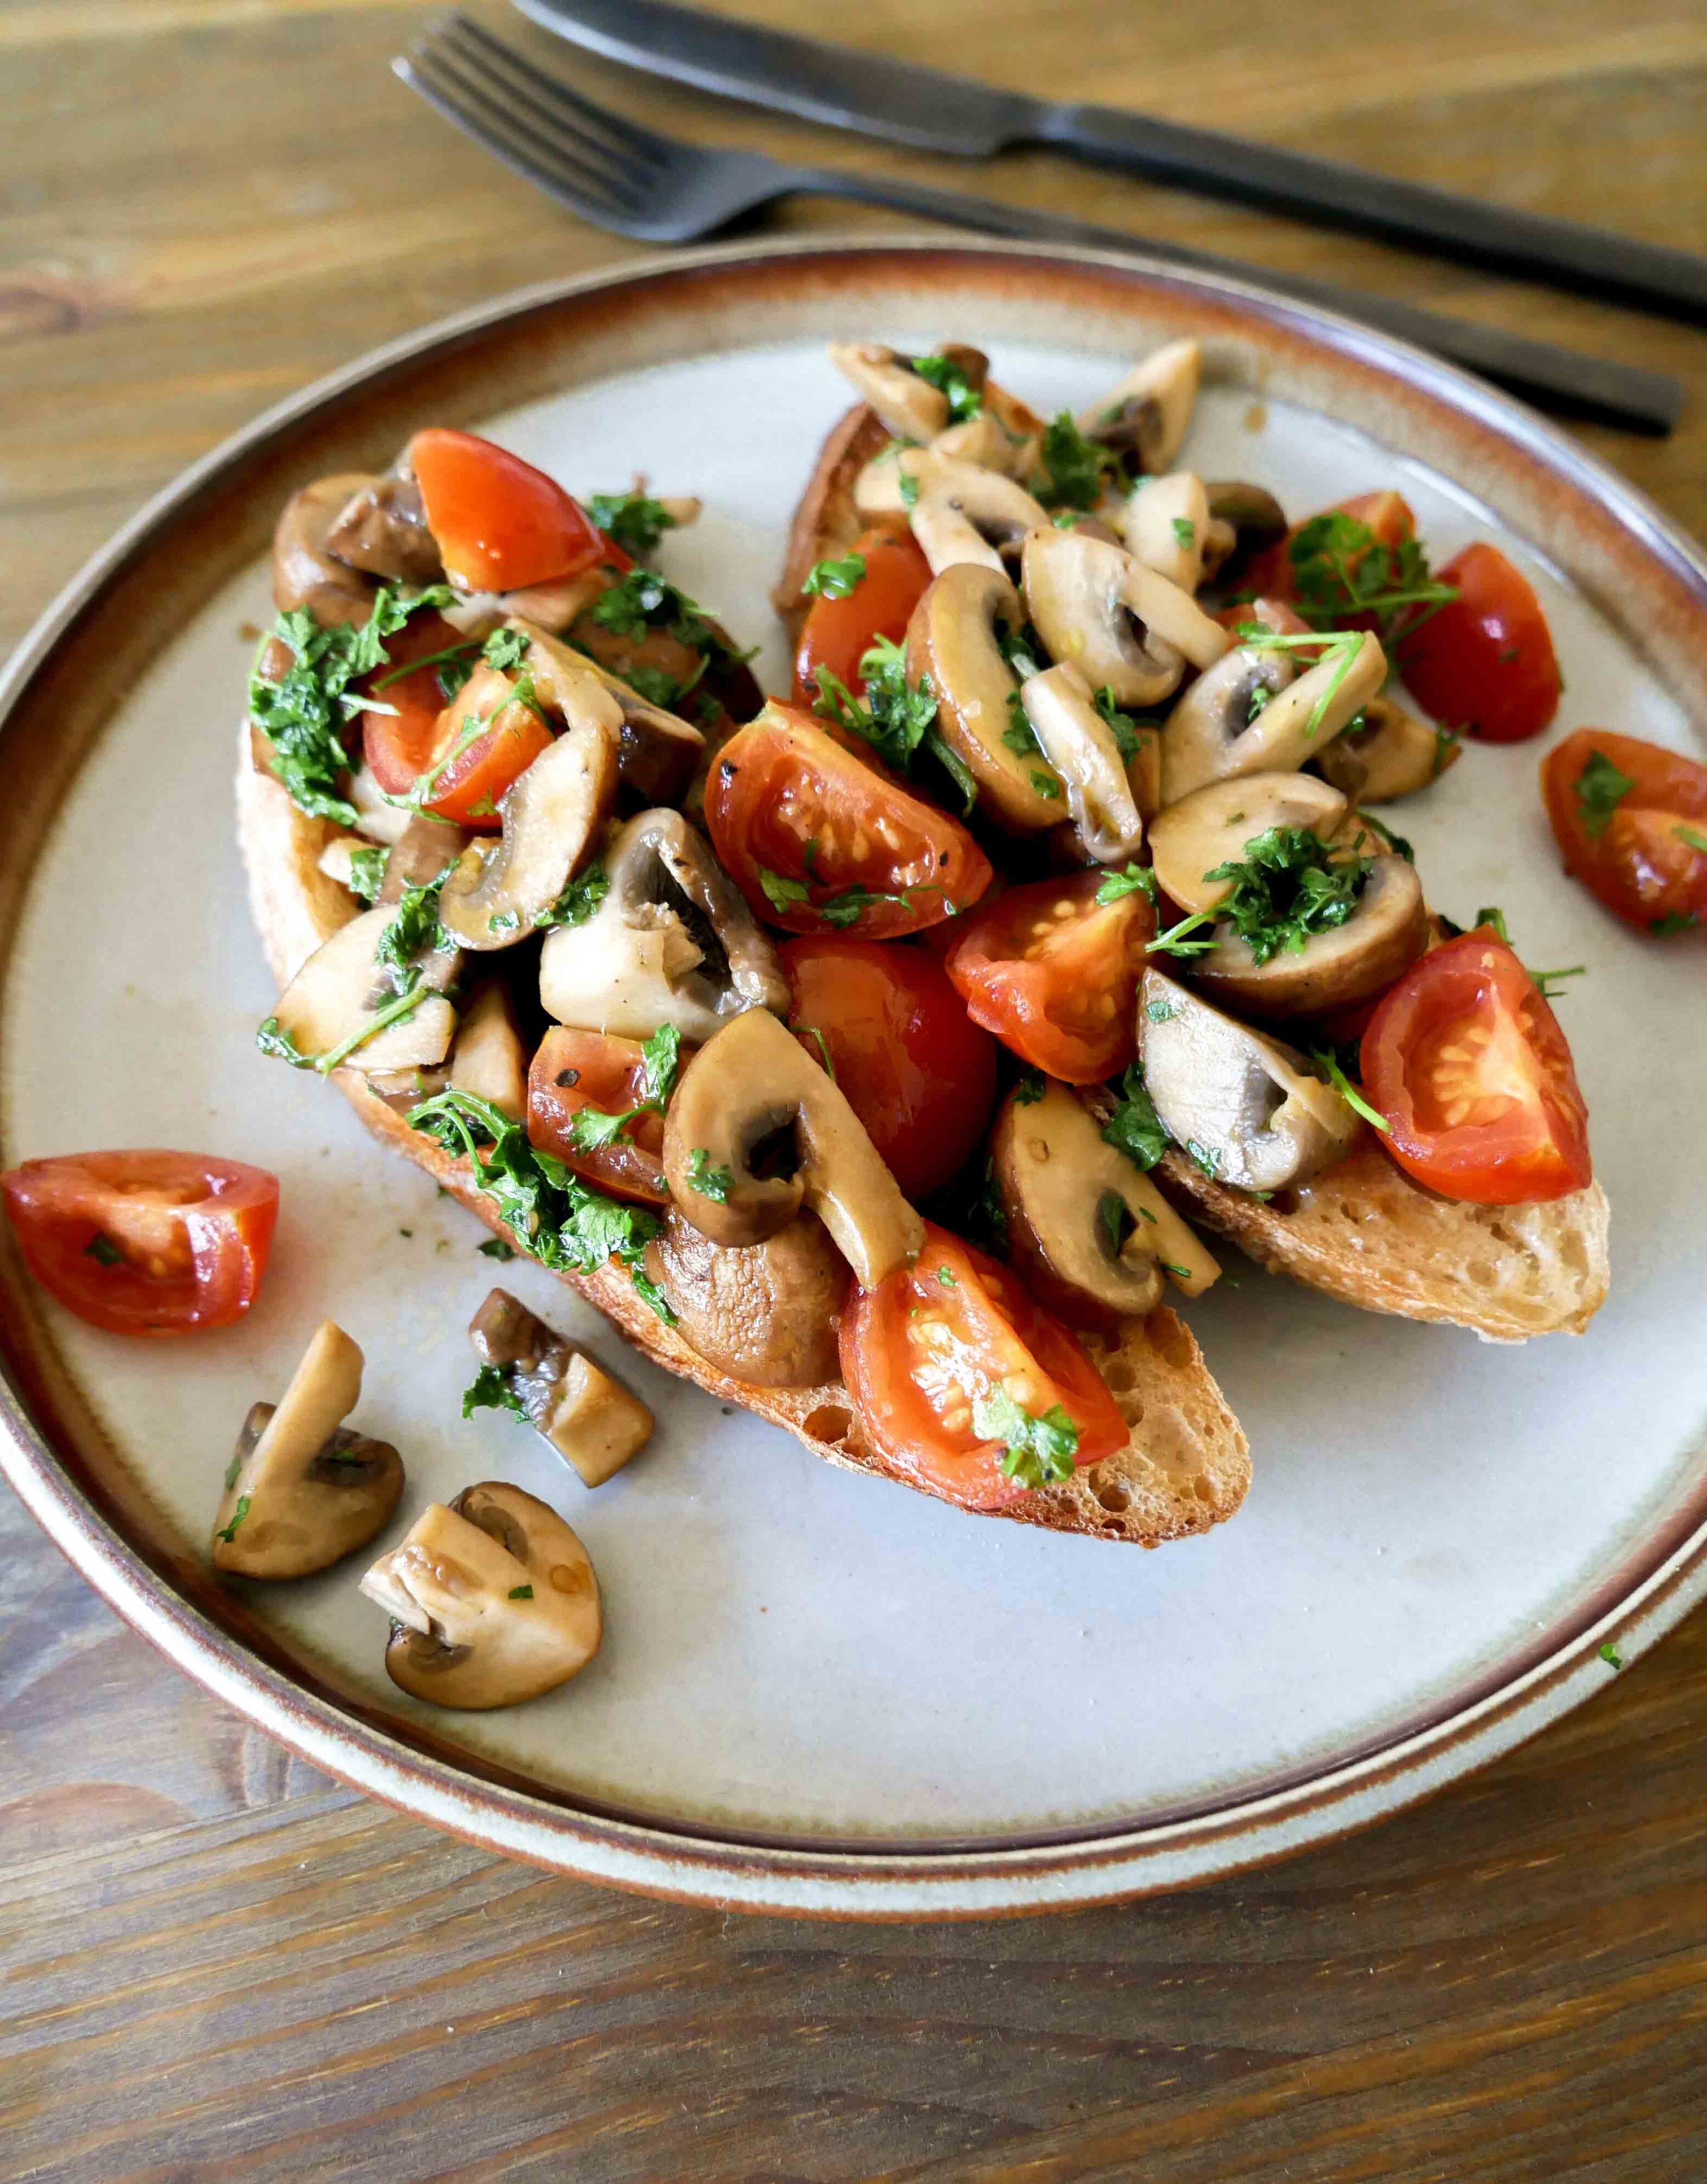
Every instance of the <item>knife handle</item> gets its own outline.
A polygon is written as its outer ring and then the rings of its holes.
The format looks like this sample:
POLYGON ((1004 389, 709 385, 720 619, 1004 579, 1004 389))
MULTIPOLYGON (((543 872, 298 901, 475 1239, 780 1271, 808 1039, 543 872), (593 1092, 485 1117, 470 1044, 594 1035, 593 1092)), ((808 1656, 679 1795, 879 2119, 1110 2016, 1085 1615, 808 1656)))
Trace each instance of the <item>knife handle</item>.
POLYGON ((1115 165, 1159 182, 1251 203, 1548 281, 1577 291, 1697 320, 1707 319, 1707 257, 1542 214, 1526 212, 1287 148, 1096 105, 1043 106, 1029 136, 1098 164, 1115 165))
POLYGON ((813 192, 874 203, 980 231, 1047 242, 1060 242, 1143 256, 1270 288, 1372 326, 1445 358, 1544 408, 1661 436, 1672 430, 1681 410, 1684 391, 1675 378, 1450 316, 1372 293, 1362 292, 1020 206, 853 171, 791 170, 792 187, 813 192))

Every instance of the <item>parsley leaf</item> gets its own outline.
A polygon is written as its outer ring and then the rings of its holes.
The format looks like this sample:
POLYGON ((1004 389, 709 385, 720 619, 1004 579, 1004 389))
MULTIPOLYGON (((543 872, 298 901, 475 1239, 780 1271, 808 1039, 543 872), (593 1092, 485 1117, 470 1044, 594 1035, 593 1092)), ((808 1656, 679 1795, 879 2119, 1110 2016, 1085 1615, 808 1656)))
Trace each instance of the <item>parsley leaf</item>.
POLYGON ((533 922, 536 927, 573 926, 583 923, 592 917, 609 892, 609 879, 602 864, 595 861, 569 883, 550 908, 536 913, 533 922))
POLYGON ((1117 468, 1117 459, 1111 451, 1092 442, 1081 432, 1070 410, 1063 410, 1046 426, 1040 446, 1041 473, 1033 482, 1034 496, 1046 507, 1089 511, 1100 499, 1105 478, 1117 468))
POLYGON ((508 1599, 514 1601, 532 1601, 535 1596, 534 1589, 531 1584, 523 1584, 509 1589, 506 1596, 508 1599))
MULTIPOLYGON (((1105 685, 1095 693, 1094 702, 1097 710, 1111 732, 1123 764, 1130 766, 1139 755, 1142 745, 1139 722, 1116 705, 1112 687, 1105 685)), ((1153 727, 1157 724, 1147 722, 1146 727, 1153 727)))
POLYGON ((398 902, 391 919, 383 929, 375 949, 375 965, 386 973, 394 994, 400 994, 418 978, 420 956, 453 944, 438 918, 440 889, 451 868, 448 865, 433 881, 405 889, 398 902))
POLYGON ((1245 857, 1215 866, 1204 877, 1232 883, 1215 911, 1217 918, 1229 922, 1250 948, 1254 962, 1259 966, 1285 950, 1302 950, 1309 937, 1343 924, 1351 917, 1374 861, 1368 858, 1336 856, 1311 829, 1276 826, 1245 843, 1245 857))
POLYGON ((1141 1169, 1148 1171, 1159 1162, 1170 1141, 1148 1095, 1141 1065, 1136 1062, 1127 1067, 1120 1084, 1118 1102, 1101 1133, 1103 1139, 1141 1169))
POLYGON ((297 1045, 292 1035, 280 1026, 275 1014, 269 1017, 257 1028, 254 1044, 265 1056, 284 1061, 292 1067, 309 1068, 315 1066, 315 1057, 304 1054, 297 1045))
POLYGON ((502 1262, 511 1262, 516 1256, 514 1247, 500 1238, 488 1238, 476 1247, 479 1253, 502 1262))
POLYGON ((238 1497, 231 1517, 227 1525, 215 1530, 214 1537, 228 1544, 234 1540, 236 1531, 249 1512, 251 1506, 251 1496, 244 1495, 238 1497))
POLYGON ((381 844, 360 846, 351 852, 349 885, 352 892, 372 905, 381 889, 390 851, 381 844))
POLYGON ((1034 1069, 1026 1069, 1021 1072, 1015 1086, 1014 1095, 1015 1106, 1026 1106, 1037 1103, 1043 1099, 1045 1087, 1042 1072, 1034 1069))
POLYGON ((1183 549, 1189 550, 1196 543, 1196 526, 1190 519, 1176 516, 1171 521, 1172 532, 1176 544, 1183 549))
POLYGON ((1132 1223, 1132 1217, 1124 1200, 1117 1191, 1104 1190, 1098 1199, 1095 1212, 1096 1223, 1105 1243, 1109 1256, 1113 1260, 1120 1257, 1122 1244, 1132 1223))
POLYGON ((1621 1670, 1625 1664, 1618 1646, 1611 1641, 1604 1643, 1597 1649, 1598 1658, 1615 1670, 1621 1670))
POLYGON ((507 1411, 526 1424, 533 1424, 514 1384, 514 1370, 492 1363, 482 1364, 462 1396, 461 1414, 464 1419, 470 1418, 477 1408, 488 1407, 507 1411))
POLYGON ((1129 863, 1121 872, 1108 872, 1096 890, 1095 902, 1104 905, 1116 901, 1134 892, 1142 893, 1153 905, 1158 899, 1158 884, 1153 869, 1129 863))
POLYGON ((1387 1119, 1368 1101, 1348 1076, 1337 1056, 1331 1051, 1321 1049, 1314 1054, 1313 1058, 1321 1075, 1352 1110, 1381 1132, 1391 1135, 1391 1125, 1387 1119))
POLYGON ((854 550, 838 559, 827 558, 816 563, 803 582, 802 590, 808 596, 841 599, 849 597, 865 577, 868 565, 865 555, 854 550))
POLYGON ((103 1268, 125 1262, 126 1253, 104 1234, 97 1232, 83 1249, 83 1255, 90 1256, 103 1268))
POLYGON ((623 494, 594 493, 587 503, 594 524, 619 546, 637 560, 644 560, 654 550, 666 530, 678 527, 678 521, 661 502, 637 488, 623 494))
POLYGON ((978 1398, 973 1405, 973 1428, 981 1436, 1005 1444, 1001 1468, 1006 1476, 1032 1490, 1071 1477, 1079 1442, 1078 1429, 1059 1401, 1040 1416, 1026 1412, 1007 1390, 999 1384, 978 1398))
POLYGON ((1218 1172, 1220 1156, 1216 1149, 1205 1145, 1194 1139, 1187 1139, 1183 1148, 1194 1163, 1209 1179, 1215 1180, 1218 1172))
POLYGON ((804 883, 760 865, 757 867, 762 890, 773 910, 781 914, 802 905, 810 906, 809 891, 804 883))
POLYGON ((1576 779, 1576 795, 1579 815, 1586 833, 1597 840, 1604 832, 1621 800, 1635 787, 1635 782, 1598 750, 1593 750, 1576 779))
POLYGON ((1675 911, 1649 921, 1649 931, 1656 936, 1668 937, 1695 929, 1700 922, 1699 915, 1693 911, 1675 911))
POLYGON ((653 630, 660 630, 699 656, 697 666, 685 677, 673 677, 653 666, 637 666, 622 670, 626 681, 651 702, 667 707, 687 694, 712 665, 738 666, 754 655, 733 647, 698 603, 654 571, 641 566, 628 571, 602 593, 589 610, 592 622, 619 636, 642 641, 653 630))
POLYGON ((956 423, 975 421, 983 411, 981 392, 973 386, 963 367, 952 358, 936 354, 928 354, 911 359, 912 371, 942 393, 948 399, 950 421, 956 423))
POLYGON ((1390 543, 1378 538, 1369 525, 1339 510, 1329 510, 1306 521, 1294 533, 1289 549, 1296 610, 1315 629, 1336 629, 1354 615, 1374 616, 1383 644, 1390 650, 1396 639, 1414 635, 1426 620, 1459 595, 1457 588, 1432 577, 1425 549, 1414 536, 1390 543))
POLYGON ((706 1148, 695 1146, 691 1151, 687 1168, 687 1179, 692 1188, 703 1196, 717 1203, 726 1203, 734 1184, 733 1173, 728 1167, 713 1162, 706 1148))

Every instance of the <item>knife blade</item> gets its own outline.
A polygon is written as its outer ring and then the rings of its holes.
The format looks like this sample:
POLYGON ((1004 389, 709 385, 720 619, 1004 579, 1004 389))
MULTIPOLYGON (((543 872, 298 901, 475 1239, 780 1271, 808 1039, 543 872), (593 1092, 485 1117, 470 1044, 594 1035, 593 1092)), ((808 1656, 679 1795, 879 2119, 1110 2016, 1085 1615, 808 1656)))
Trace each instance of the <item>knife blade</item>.
POLYGON ((1040 143, 1163 182, 1278 209, 1538 278, 1563 287, 1693 320, 1707 320, 1707 257, 1541 214, 1526 212, 1305 153, 1119 109, 1049 101, 1000 90, 929 68, 659 0, 514 0, 520 11, 542 26, 611 60, 731 98, 917 148, 964 157, 989 156, 1013 144, 1040 143))

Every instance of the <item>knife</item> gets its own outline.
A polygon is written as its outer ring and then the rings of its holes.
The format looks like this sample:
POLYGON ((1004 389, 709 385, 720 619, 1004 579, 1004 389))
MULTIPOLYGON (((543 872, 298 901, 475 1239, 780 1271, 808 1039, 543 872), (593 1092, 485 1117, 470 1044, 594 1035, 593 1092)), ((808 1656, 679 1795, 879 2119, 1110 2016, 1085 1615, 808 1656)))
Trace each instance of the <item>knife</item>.
POLYGON ((542 27, 618 63, 774 110, 936 153, 982 158, 1018 143, 1041 143, 1168 184, 1234 198, 1543 279, 1555 286, 1689 320, 1707 320, 1707 257, 1544 214, 1526 212, 1315 156, 1115 109, 1048 101, 990 87, 928 68, 658 0, 514 0, 520 11, 542 27))

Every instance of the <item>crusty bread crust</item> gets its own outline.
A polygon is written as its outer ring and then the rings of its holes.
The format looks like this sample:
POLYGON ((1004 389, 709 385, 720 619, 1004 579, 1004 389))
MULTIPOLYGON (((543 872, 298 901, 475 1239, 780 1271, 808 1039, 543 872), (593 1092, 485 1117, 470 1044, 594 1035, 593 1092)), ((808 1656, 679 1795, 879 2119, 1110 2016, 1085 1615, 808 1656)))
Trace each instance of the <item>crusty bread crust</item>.
POLYGON ((842 415, 827 434, 793 520, 781 578, 772 595, 773 603, 788 630, 791 645, 798 641, 808 601, 802 589, 806 578, 819 560, 845 554, 865 526, 854 504, 854 485, 862 469, 887 445, 891 436, 873 409, 861 403, 842 415))
POLYGON ((1363 1309, 1468 1327, 1487 1340, 1512 1342, 1552 1332, 1582 1333, 1609 1292, 1608 1203, 1600 1184, 1549 1204, 1488 1207, 1445 1199, 1414 1183, 1383 1153, 1367 1128, 1344 1159, 1293 1195, 1296 1205, 1267 1204, 1215 1183, 1177 1150, 1165 1155, 1159 1173, 1206 1225, 1233 1240, 1258 1262, 1363 1309))
MULTIPOLYGON (((1090 1346, 1134 1435, 1129 1448, 1062 1484, 1026 1496, 998 1514, 1050 1529, 1153 1546, 1205 1531, 1236 1512, 1250 1482, 1248 1444, 1206 1368, 1193 1337, 1173 1312, 1163 1306, 1115 1339, 1090 1338, 1090 1346)), ((326 939, 357 913, 352 897, 318 870, 319 855, 335 829, 300 812, 275 779, 256 770, 246 724, 240 743, 236 792, 239 838, 256 922, 280 989, 326 939)), ((829 1462, 911 1484, 863 1440, 845 1388, 838 1382, 805 1390, 758 1389, 734 1380, 707 1363, 642 1302, 623 1270, 609 1266, 592 1274, 560 1274, 656 1363, 785 1429, 829 1462)), ((359 1073, 341 1069, 332 1078, 372 1134, 412 1161, 501 1236, 507 1232, 466 1168, 371 1093, 359 1073)))

